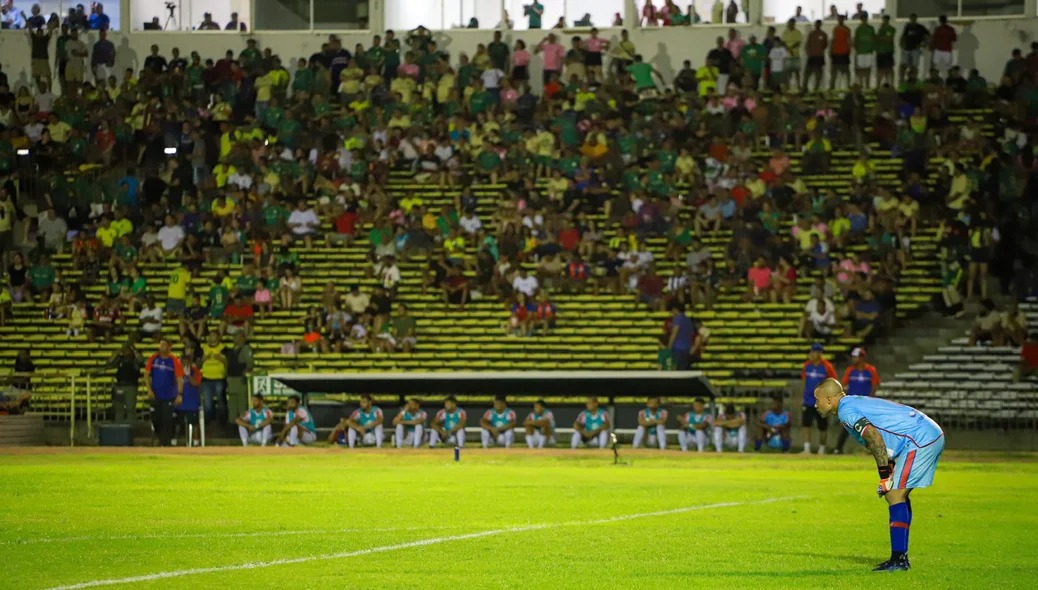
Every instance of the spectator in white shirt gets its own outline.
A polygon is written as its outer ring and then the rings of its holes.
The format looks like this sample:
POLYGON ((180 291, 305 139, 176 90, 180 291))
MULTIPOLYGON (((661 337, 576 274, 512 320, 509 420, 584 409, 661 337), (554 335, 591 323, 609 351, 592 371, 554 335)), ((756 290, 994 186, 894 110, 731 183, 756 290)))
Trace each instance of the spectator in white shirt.
POLYGON ((499 96, 501 80, 505 78, 506 74, 501 70, 493 67, 483 71, 480 75, 481 80, 485 90, 495 98, 499 96))
POLYGON ((317 234, 317 230, 320 226, 320 222, 315 212, 308 204, 305 200, 300 200, 297 208, 290 215, 287 224, 297 238, 301 236, 307 248, 312 247, 313 237, 317 234))
POLYGON ((513 289, 524 294, 528 297, 532 297, 537 293, 539 286, 539 282, 534 276, 530 275, 525 267, 520 267, 519 272, 513 280, 512 285, 513 289))
POLYGON ((394 296, 396 287, 401 280, 401 272, 395 261, 395 256, 386 256, 375 266, 375 275, 378 281, 386 290, 392 296, 394 296))
POLYGON ((803 337, 809 339, 821 337, 827 337, 831 335, 836 325, 835 306, 829 298, 815 298, 808 300, 800 323, 799 334, 803 337))
POLYGON ((781 40, 777 36, 774 40, 774 44, 768 55, 770 61, 771 75, 771 84, 774 89, 781 89, 784 85, 784 72, 785 64, 789 56, 789 52, 781 40))
POLYGON ((177 225, 173 216, 166 216, 166 225, 159 230, 157 237, 166 256, 174 256, 179 254, 179 249, 185 237, 183 228, 177 225))
POLYGON ((441 162, 445 164, 451 157, 455 152, 453 146, 449 143, 446 142, 436 147, 434 153, 441 162))
POLYGON ((153 295, 148 294, 146 304, 141 311, 139 315, 139 329, 141 337, 150 338, 157 342, 161 335, 164 310, 158 306, 153 295))
POLYGON ((58 216, 54 208, 50 208, 38 217, 38 233, 43 242, 44 248, 49 251, 56 252, 62 252, 66 243, 67 235, 69 229, 65 220, 58 216))
POLYGON ((247 192, 253 185, 253 180, 250 175, 236 169, 236 172, 228 177, 227 184, 229 185, 237 186, 247 192))
POLYGON ((482 227, 482 223, 476 214, 471 211, 467 211, 464 216, 459 219, 459 224, 465 232, 471 235, 475 235, 482 227))

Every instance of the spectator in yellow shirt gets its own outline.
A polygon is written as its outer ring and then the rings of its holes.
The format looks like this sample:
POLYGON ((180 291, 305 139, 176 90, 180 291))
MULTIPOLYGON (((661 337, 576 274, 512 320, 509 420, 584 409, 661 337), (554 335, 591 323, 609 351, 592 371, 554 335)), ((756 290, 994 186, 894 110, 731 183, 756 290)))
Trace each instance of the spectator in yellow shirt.
POLYGON ((107 217, 103 217, 101 220, 101 224, 95 232, 95 236, 104 248, 109 249, 113 247, 117 237, 115 230, 112 229, 111 224, 111 220, 107 217))
POLYGON ((70 125, 60 120, 56 114, 51 114, 49 118, 49 123, 47 129, 50 134, 53 141, 57 143, 63 144, 67 142, 69 138, 69 134, 72 129, 70 125))
POLYGON ((224 160, 222 160, 213 168, 212 173, 215 179, 217 188, 224 188, 226 185, 229 177, 237 173, 237 169, 233 166, 229 164, 224 160))
POLYGON ((122 210, 117 210, 115 216, 115 220, 111 223, 110 228, 114 233, 116 239, 123 237, 132 233, 134 228, 133 223, 126 217, 122 210))
POLYGON ((235 208, 235 203, 227 194, 214 199, 211 206, 211 212, 218 217, 226 217, 232 214, 235 208))

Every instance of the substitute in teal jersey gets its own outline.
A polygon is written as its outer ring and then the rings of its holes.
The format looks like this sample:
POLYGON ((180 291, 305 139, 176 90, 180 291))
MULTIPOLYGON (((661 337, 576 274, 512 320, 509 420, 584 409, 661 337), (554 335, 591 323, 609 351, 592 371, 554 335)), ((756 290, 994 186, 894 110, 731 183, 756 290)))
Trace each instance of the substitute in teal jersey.
POLYGON ((394 417, 393 422, 395 429, 395 438, 396 448, 401 448, 406 445, 416 448, 420 446, 424 440, 425 424, 427 417, 426 411, 422 410, 418 399, 412 398, 407 403, 403 409, 394 417))
POLYGON ((605 448, 609 445, 609 433, 611 425, 608 413, 600 407, 597 396, 587 397, 586 409, 581 412, 574 423, 574 432, 571 439, 571 448, 576 449, 583 443, 590 447, 605 448))
POLYGON ((317 441, 316 425, 308 411, 301 403, 299 395, 293 395, 288 398, 285 419, 285 424, 277 439, 277 446, 295 446, 299 444, 309 445, 317 441))
POLYGON ((239 433, 243 446, 247 446, 251 442, 264 446, 272 439, 272 430, 273 412, 265 404, 263 395, 255 392, 252 396, 252 407, 235 420, 239 428, 239 433))
POLYGON ((693 403, 692 410, 678 417, 679 428, 678 439, 682 451, 687 451, 692 442, 696 444, 698 452, 704 452, 708 439, 708 432, 713 428, 713 416, 707 411, 705 400, 701 398, 696 398, 693 403))
POLYGON ((460 447, 464 447, 467 418, 466 412, 458 406, 456 398, 450 395, 444 402, 444 408, 438 412, 432 422, 429 445, 432 449, 442 442, 460 447))
POLYGON ((516 413, 508 407, 505 396, 497 396, 494 401, 493 408, 486 411, 480 421, 481 429, 481 436, 483 448, 488 448, 492 443, 509 449, 514 441, 516 421, 516 413))
POLYGON ((747 439, 747 429, 745 412, 737 411, 733 404, 726 404, 714 421, 714 445, 717 452, 721 453, 724 447, 736 448, 740 454, 745 450, 747 439))
POLYGON ((648 398, 646 407, 639 412, 638 419, 638 426, 634 435, 633 448, 639 448, 648 434, 648 447, 658 446, 661 451, 666 449, 666 434, 665 425, 668 418, 668 411, 661 408, 660 398, 656 395, 648 398))
POLYGON ((349 417, 340 421, 330 438, 330 442, 334 442, 341 445, 348 444, 349 448, 355 448, 358 440, 367 445, 375 445, 380 449, 384 439, 384 431, 383 427, 384 419, 383 413, 378 407, 373 405, 373 401, 370 395, 364 393, 360 400, 360 407, 353 412, 349 417))
POLYGON ((529 448, 543 448, 547 445, 554 446, 555 442, 554 434, 555 430, 555 420, 552 411, 547 408, 544 400, 539 400, 534 403, 533 410, 526 418, 524 422, 524 426, 526 434, 526 441, 529 448))

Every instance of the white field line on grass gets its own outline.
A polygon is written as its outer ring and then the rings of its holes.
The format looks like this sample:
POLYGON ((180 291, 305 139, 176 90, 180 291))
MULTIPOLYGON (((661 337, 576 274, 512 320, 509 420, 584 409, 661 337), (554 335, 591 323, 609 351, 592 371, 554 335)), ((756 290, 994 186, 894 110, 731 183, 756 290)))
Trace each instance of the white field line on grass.
POLYGON ((801 496, 770 498, 756 501, 726 502, 642 513, 623 515, 601 519, 517 526, 459 535, 447 536, 345 552, 240 564, 168 571, 144 575, 121 578, 105 579, 49 588, 48 590, 73 590, 103 586, 144 582, 192 575, 256 569, 269 567, 348 558, 393 551, 499 535, 572 526, 585 526, 605 524, 630 520, 721 508, 742 506, 767 504, 802 498, 801 496))
POLYGON ((59 537, 46 537, 15 540, 0 541, 0 546, 11 545, 24 545, 48 543, 65 543, 89 541, 104 541, 164 539, 229 538, 238 538, 319 534, 409 531, 436 530, 462 528, 459 526, 423 526, 415 527, 361 528, 286 530, 258 531, 252 532, 164 534, 140 535, 110 535, 59 537))

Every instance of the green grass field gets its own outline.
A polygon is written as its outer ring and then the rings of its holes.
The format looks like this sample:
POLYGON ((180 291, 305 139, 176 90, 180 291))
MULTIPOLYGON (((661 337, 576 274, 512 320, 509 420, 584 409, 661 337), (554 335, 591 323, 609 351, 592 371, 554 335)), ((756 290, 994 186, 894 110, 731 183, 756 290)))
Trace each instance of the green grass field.
POLYGON ((904 588, 1034 588, 1037 579, 1038 467, 1033 456, 945 455, 933 488, 914 493, 914 520, 911 535, 912 573, 874 574, 868 570, 889 553, 886 503, 875 497, 876 473, 866 457, 730 456, 624 453, 629 466, 613 466, 611 457, 600 452, 487 452, 464 450, 461 464, 454 464, 450 451, 392 452, 321 450, 300 453, 280 449, 206 450, 213 454, 152 452, 0 455, 0 555, 5 556, 0 588, 27 589, 104 586, 155 588, 596 588, 852 588, 895 583, 904 588))

